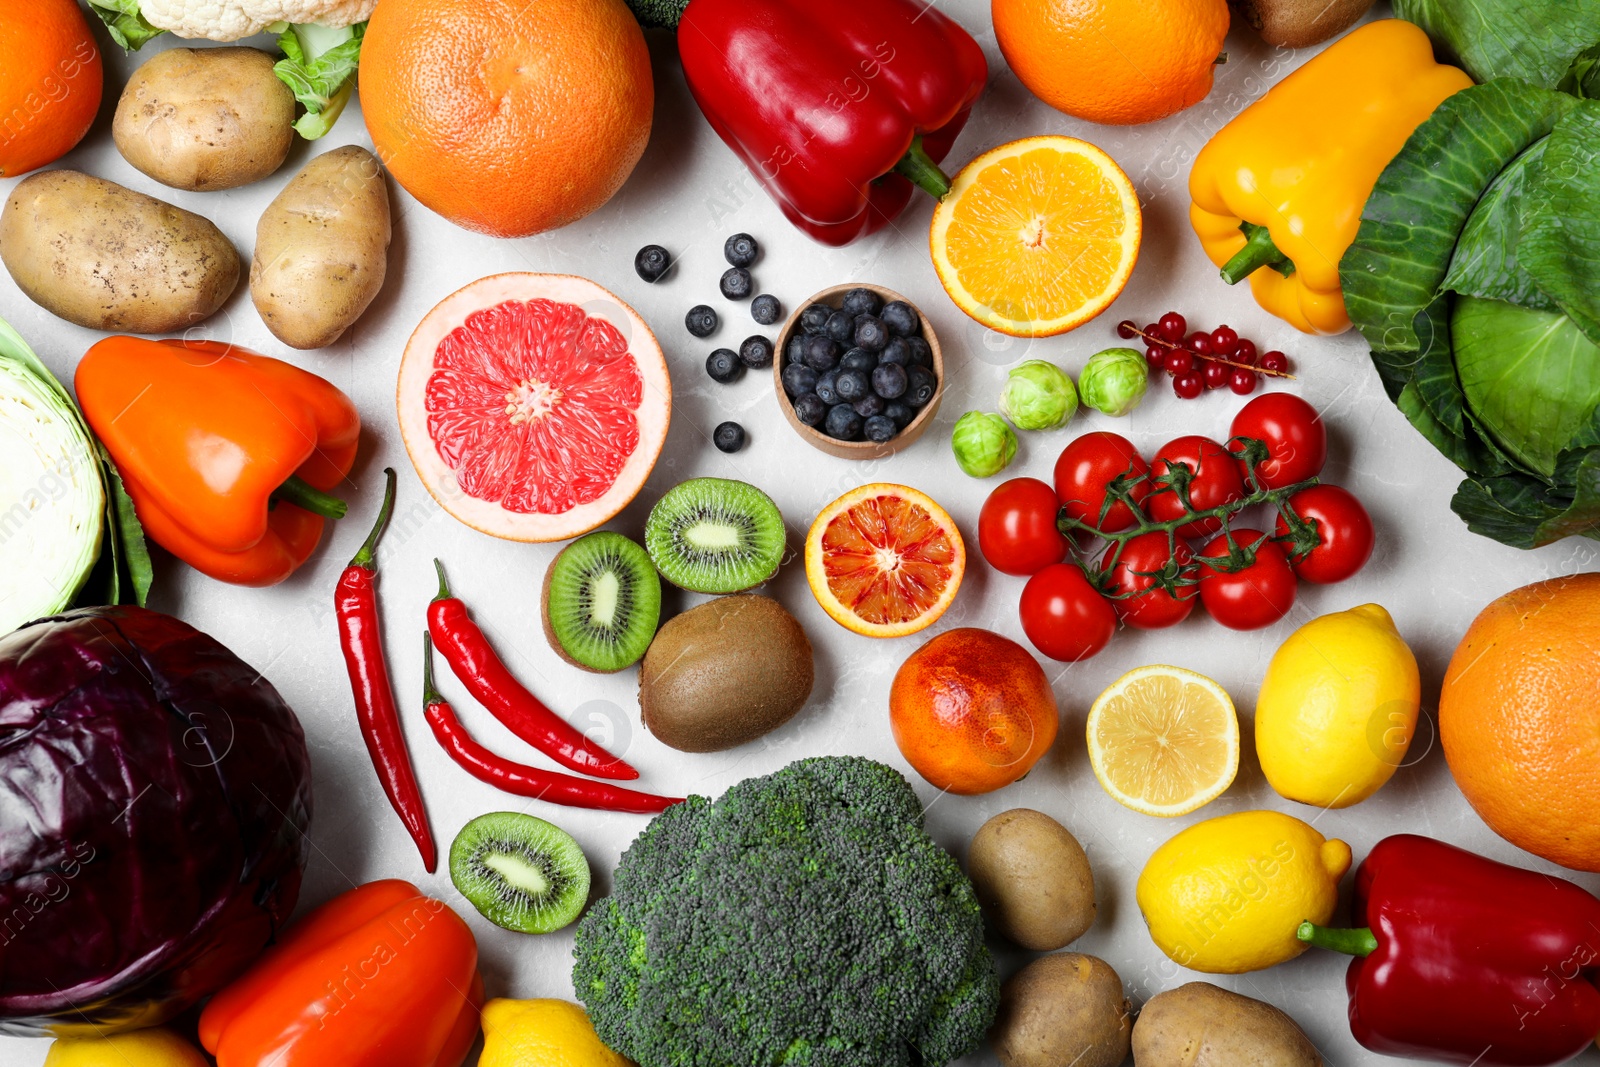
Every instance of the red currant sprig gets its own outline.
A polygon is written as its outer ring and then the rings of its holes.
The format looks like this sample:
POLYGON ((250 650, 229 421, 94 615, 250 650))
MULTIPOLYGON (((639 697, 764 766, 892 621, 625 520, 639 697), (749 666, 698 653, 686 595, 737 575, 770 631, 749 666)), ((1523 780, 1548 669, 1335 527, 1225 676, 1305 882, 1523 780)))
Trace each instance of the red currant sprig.
POLYGON ((1209 333, 1202 331, 1189 332, 1185 317, 1174 311, 1141 329, 1131 320, 1124 320, 1116 326, 1117 335, 1123 339, 1142 338, 1146 344, 1146 359, 1152 369, 1166 372, 1172 377, 1174 393, 1182 399, 1193 399, 1206 390, 1227 386, 1236 394, 1247 395, 1256 389, 1259 374, 1290 379, 1288 356, 1274 349, 1258 355, 1255 343, 1239 336, 1231 326, 1221 325, 1209 333))

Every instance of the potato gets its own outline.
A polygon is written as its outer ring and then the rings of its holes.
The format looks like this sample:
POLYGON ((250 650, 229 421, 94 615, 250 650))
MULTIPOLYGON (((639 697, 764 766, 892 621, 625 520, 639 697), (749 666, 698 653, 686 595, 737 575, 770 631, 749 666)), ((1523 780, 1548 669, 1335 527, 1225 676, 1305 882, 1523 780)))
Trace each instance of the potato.
POLYGON ((1320 1067, 1322 1060, 1314 1046, 1289 1016, 1272 1005, 1202 982, 1193 982, 1156 995, 1144 1005, 1133 1028, 1132 1048, 1136 1067, 1320 1067))
POLYGON ((1131 1012, 1119 977, 1109 965, 1096 957, 1074 953, 1060 953, 1040 958, 1009 979, 1002 988, 1000 1008, 988 1037, 1003 1067, 1121 1067, 1130 1049, 1131 1012))
POLYGON ((988 820, 974 836, 968 850, 968 872, 987 915, 996 931, 1020 946, 1039 951, 1059 950, 1080 936, 1093 924, 1096 912, 1092 874, 1084 850, 1073 835, 1052 818, 1037 811, 1023 808, 1008 810, 988 820))
POLYGON ((364 312, 384 284, 391 233, 390 204, 379 160, 361 147, 345 146, 316 157, 293 178, 267 208, 259 222, 250 275, 251 296, 265 324, 279 340, 297 349, 316 349, 331 344, 364 312))
POLYGON ((113 139, 124 158, 141 172, 168 186, 191 191, 221 190, 249 184, 271 175, 281 166, 293 141, 296 102, 293 93, 273 72, 274 57, 257 49, 242 46, 198 49, 176 48, 156 54, 133 73, 120 98, 113 122, 113 139))
POLYGON ((211 316, 238 286, 241 258, 225 236, 206 218, 105 180, 69 170, 54 170, 30 176, 13 188, 0 215, 0 257, 23 293, 56 315, 81 326, 106 332, 177 333, 211 316))

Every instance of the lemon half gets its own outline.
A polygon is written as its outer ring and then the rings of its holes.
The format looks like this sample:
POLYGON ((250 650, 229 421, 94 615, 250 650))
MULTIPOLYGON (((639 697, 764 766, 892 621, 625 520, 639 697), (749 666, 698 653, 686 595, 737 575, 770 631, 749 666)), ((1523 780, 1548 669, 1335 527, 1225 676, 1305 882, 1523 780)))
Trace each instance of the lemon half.
POLYGON ((1147 665, 1127 672, 1097 698, 1087 719, 1087 744, 1093 770, 1103 788, 1120 803, 1144 814, 1167 817, 1189 813, 1221 795, 1233 782, 1239 763, 1240 733, 1234 703, 1218 683, 1193 671, 1166 665, 1147 665))

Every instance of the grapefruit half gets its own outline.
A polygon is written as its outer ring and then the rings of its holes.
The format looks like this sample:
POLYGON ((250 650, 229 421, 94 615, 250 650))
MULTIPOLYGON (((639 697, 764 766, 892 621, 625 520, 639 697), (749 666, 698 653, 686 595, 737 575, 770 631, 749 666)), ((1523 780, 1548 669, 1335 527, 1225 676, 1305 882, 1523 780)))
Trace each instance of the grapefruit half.
POLYGON ((671 383, 662 350, 649 327, 633 309, 603 287, 578 276, 507 272, 479 279, 446 298, 424 317, 407 343, 399 371, 397 401, 400 428, 413 466, 435 500, 454 517, 480 531, 513 541, 544 542, 571 539, 606 522, 634 498, 653 468, 666 437, 671 413, 671 383))

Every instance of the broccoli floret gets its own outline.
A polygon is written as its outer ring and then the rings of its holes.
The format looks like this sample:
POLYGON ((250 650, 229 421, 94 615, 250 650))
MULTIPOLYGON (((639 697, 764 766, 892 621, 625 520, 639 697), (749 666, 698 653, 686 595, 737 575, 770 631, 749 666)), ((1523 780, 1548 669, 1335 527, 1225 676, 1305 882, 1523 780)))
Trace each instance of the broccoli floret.
POLYGON ((997 1011, 999 985, 973 888, 954 859, 927 836, 919 800, 899 772, 866 758, 828 757, 799 761, 772 775, 738 783, 716 802, 696 796, 658 816, 622 856, 610 896, 598 901, 579 925, 573 981, 602 1040, 643 1067, 936 1067, 976 1049, 997 1011))
POLYGON ((647 28, 676 28, 687 6, 687 0, 626 0, 627 5, 632 11, 641 25, 647 28))

